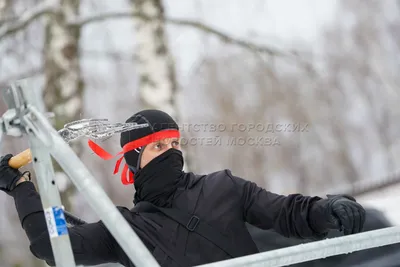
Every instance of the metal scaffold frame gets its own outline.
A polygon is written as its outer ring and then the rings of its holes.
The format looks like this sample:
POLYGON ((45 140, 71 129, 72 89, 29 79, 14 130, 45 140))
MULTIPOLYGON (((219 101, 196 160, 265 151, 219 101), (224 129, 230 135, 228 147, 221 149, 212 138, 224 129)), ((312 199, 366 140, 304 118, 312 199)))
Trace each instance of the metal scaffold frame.
POLYGON ((237 258, 208 264, 200 265, 197 267, 240 267, 244 266, 259 267, 278 267, 287 266, 308 261, 325 258, 342 254, 346 254, 367 249, 400 243, 400 226, 396 226, 375 230, 352 235, 328 239, 289 247, 256 254, 237 258))
POLYGON ((37 175, 38 187, 45 214, 55 260, 56 266, 67 267, 76 266, 71 246, 62 204, 57 186, 54 179, 54 171, 50 155, 55 159, 68 176, 79 192, 84 196, 88 203, 110 232, 135 266, 153 267, 159 265, 152 255, 139 238, 112 202, 96 180, 72 149, 52 126, 44 114, 43 107, 40 102, 41 98, 36 95, 34 88, 28 88, 24 82, 16 82, 3 89, 2 93, 8 109, 2 117, 3 134, 19 137, 27 135, 31 149, 34 170, 37 175))

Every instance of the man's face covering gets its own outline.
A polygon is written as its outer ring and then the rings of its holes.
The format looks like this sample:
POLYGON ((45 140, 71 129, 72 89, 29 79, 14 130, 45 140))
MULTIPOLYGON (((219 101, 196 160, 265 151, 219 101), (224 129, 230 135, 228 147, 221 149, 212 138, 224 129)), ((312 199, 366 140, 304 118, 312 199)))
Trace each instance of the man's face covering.
POLYGON ((157 141, 145 146, 142 153, 140 153, 140 165, 139 163, 140 168, 142 168, 155 158, 168 150, 168 149, 173 148, 179 150, 181 149, 179 141, 179 138, 166 138, 161 140, 157 141))
POLYGON ((176 190, 184 175, 183 168, 183 157, 181 151, 173 148, 171 148, 166 151, 152 160, 145 166, 136 172, 134 185, 136 190, 134 202, 135 204, 141 201, 148 201, 158 206, 168 206, 170 203, 176 190))

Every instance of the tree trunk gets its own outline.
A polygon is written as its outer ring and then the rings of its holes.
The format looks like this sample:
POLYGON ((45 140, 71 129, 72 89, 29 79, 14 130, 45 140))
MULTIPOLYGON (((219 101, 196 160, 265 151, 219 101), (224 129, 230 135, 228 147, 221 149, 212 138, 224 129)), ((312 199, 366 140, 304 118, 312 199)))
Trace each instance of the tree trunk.
MULTIPOLYGON (((80 119, 83 108, 83 91, 84 87, 79 64, 79 45, 80 29, 77 27, 70 27, 65 23, 73 16, 77 16, 79 12, 79 0, 61 0, 62 9, 60 13, 49 16, 46 26, 46 33, 44 51, 45 77, 45 88, 43 94, 46 109, 55 113, 55 128, 60 129, 68 122, 80 119)), ((71 210, 71 205, 68 199, 74 192, 74 186, 69 182, 67 188, 62 192, 61 196, 63 204, 67 210, 71 210)), ((79 157, 81 151, 81 144, 75 143, 71 145, 79 157)), ((63 173, 58 164, 55 164, 55 169, 56 175, 63 173)))
MULTIPOLYGON (((147 17, 151 17, 151 19, 146 19, 142 17, 136 16, 134 18, 136 38, 135 57, 139 79, 139 88, 140 98, 144 108, 157 109, 165 111, 169 114, 179 123, 181 123, 179 111, 176 100, 177 98, 178 88, 173 57, 168 47, 167 35, 165 31, 165 24, 163 21, 165 14, 162 0, 131 0, 132 6, 135 13, 143 14, 147 17)), ((190 170, 187 152, 185 158, 185 169, 190 170)))
POLYGON ((0 25, 3 23, 1 22, 6 20, 7 10, 10 5, 10 1, 8 0, 0 0, 0 25))

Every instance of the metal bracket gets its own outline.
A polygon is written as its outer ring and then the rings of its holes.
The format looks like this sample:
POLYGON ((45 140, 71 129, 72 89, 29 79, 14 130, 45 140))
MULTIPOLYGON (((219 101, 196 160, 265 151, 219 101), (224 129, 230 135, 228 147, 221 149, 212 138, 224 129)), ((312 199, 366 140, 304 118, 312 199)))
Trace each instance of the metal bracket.
MULTIPOLYGON (((0 128, 1 134, 4 134, 16 137, 21 137, 28 132, 28 131, 37 135, 38 131, 29 121, 35 121, 36 117, 32 114, 31 110, 33 106, 29 104, 26 98, 26 94, 19 83, 15 83, 10 85, 1 91, 2 96, 8 107, 8 110, 4 113, 0 119, 0 128)), ((44 113, 46 118, 50 118, 55 115, 52 113, 44 113)), ((44 137, 40 140, 45 141, 47 137, 44 137)))
POLYGON ((22 134, 22 130, 19 126, 20 122, 16 109, 8 109, 3 115, 0 121, 1 123, 1 129, 2 133, 16 137, 21 137, 23 133, 22 134))
POLYGON ((21 137, 24 131, 21 125, 21 117, 23 113, 25 108, 23 96, 21 94, 21 89, 18 85, 14 84, 4 89, 2 92, 3 97, 8 106, 8 110, 4 113, 0 121, 1 123, 1 129, 3 134, 5 134, 17 137, 21 137))

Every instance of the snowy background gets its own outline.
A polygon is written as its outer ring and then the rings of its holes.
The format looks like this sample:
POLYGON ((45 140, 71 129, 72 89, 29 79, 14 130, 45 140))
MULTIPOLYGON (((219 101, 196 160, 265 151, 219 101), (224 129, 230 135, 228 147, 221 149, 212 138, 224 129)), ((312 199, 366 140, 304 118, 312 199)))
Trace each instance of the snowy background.
MULTIPOLYGON (((70 83, 49 84, 54 70, 63 64, 56 63, 58 43, 62 49, 65 40, 54 35, 60 22, 42 17, 32 22, 25 28, 3 37, 7 29, 45 1, 37 0, 0 0, 0 84, 3 85, 15 79, 29 77, 30 86, 45 93, 48 99, 69 88, 76 93, 74 101, 46 101, 48 109, 57 109, 56 119, 107 118, 113 121, 125 121, 130 115, 145 107, 172 108, 181 125, 224 124, 228 129, 235 125, 307 125, 307 132, 279 131, 274 133, 262 131, 211 131, 209 127, 199 132, 183 128, 184 138, 195 141, 184 147, 189 170, 198 173, 207 173, 228 167, 237 175, 256 182, 269 190, 284 194, 298 192, 308 195, 320 195, 337 189, 352 192, 354 182, 385 182, 386 177, 400 169, 400 108, 399 104, 400 36, 400 4, 397 0, 379 1, 255 0, 248 2, 233 0, 175 0, 153 1, 163 4, 166 18, 197 22, 194 26, 183 26, 168 22, 157 26, 165 29, 165 38, 160 40, 135 26, 141 23, 137 18, 126 16, 88 23, 81 28, 79 39, 79 54, 66 61, 65 76, 70 83), (155 58, 142 44, 154 40, 165 43, 173 60, 174 77, 168 76, 165 57, 155 58), (227 145, 225 141, 230 138, 248 138, 275 139, 280 145, 227 145), (144 94, 149 88, 140 81, 144 71, 158 83, 154 86, 165 89, 162 93, 144 94), (167 91, 174 104, 153 105, 167 91), (207 138, 221 141, 222 145, 200 144, 207 138), (208 29, 210 28, 231 38, 230 43, 208 29), (245 48, 238 39, 255 45, 245 48), (255 46, 273 49, 272 55, 255 46), (75 78, 77 73, 83 83, 82 88, 75 78)), ((29 250, 27 239, 19 224, 13 203, 5 194, 0 194, 2 204, 0 222, 0 266, 43 266, 41 262, 34 259, 29 250)), ((112 175, 114 161, 103 162, 84 145, 77 148, 81 158, 116 205, 132 206, 133 188, 120 184, 119 177, 112 175)), ((362 203, 382 210, 393 224, 400 224, 400 212, 396 205, 400 200, 400 187, 395 185, 355 197, 362 203)), ((68 0, 79 4, 80 17, 85 18, 99 14, 131 11, 135 1, 123 0, 68 0)), ((57 182, 69 210, 89 221, 99 219, 79 193, 75 191, 62 172, 57 172, 57 182)), ((2 153, 18 153, 27 147, 26 139, 5 137, 1 145, 2 153)), ((119 151, 119 142, 116 136, 103 145, 111 151, 119 151)), ((1 112, 6 110, 5 104, 0 104, 1 112)))

